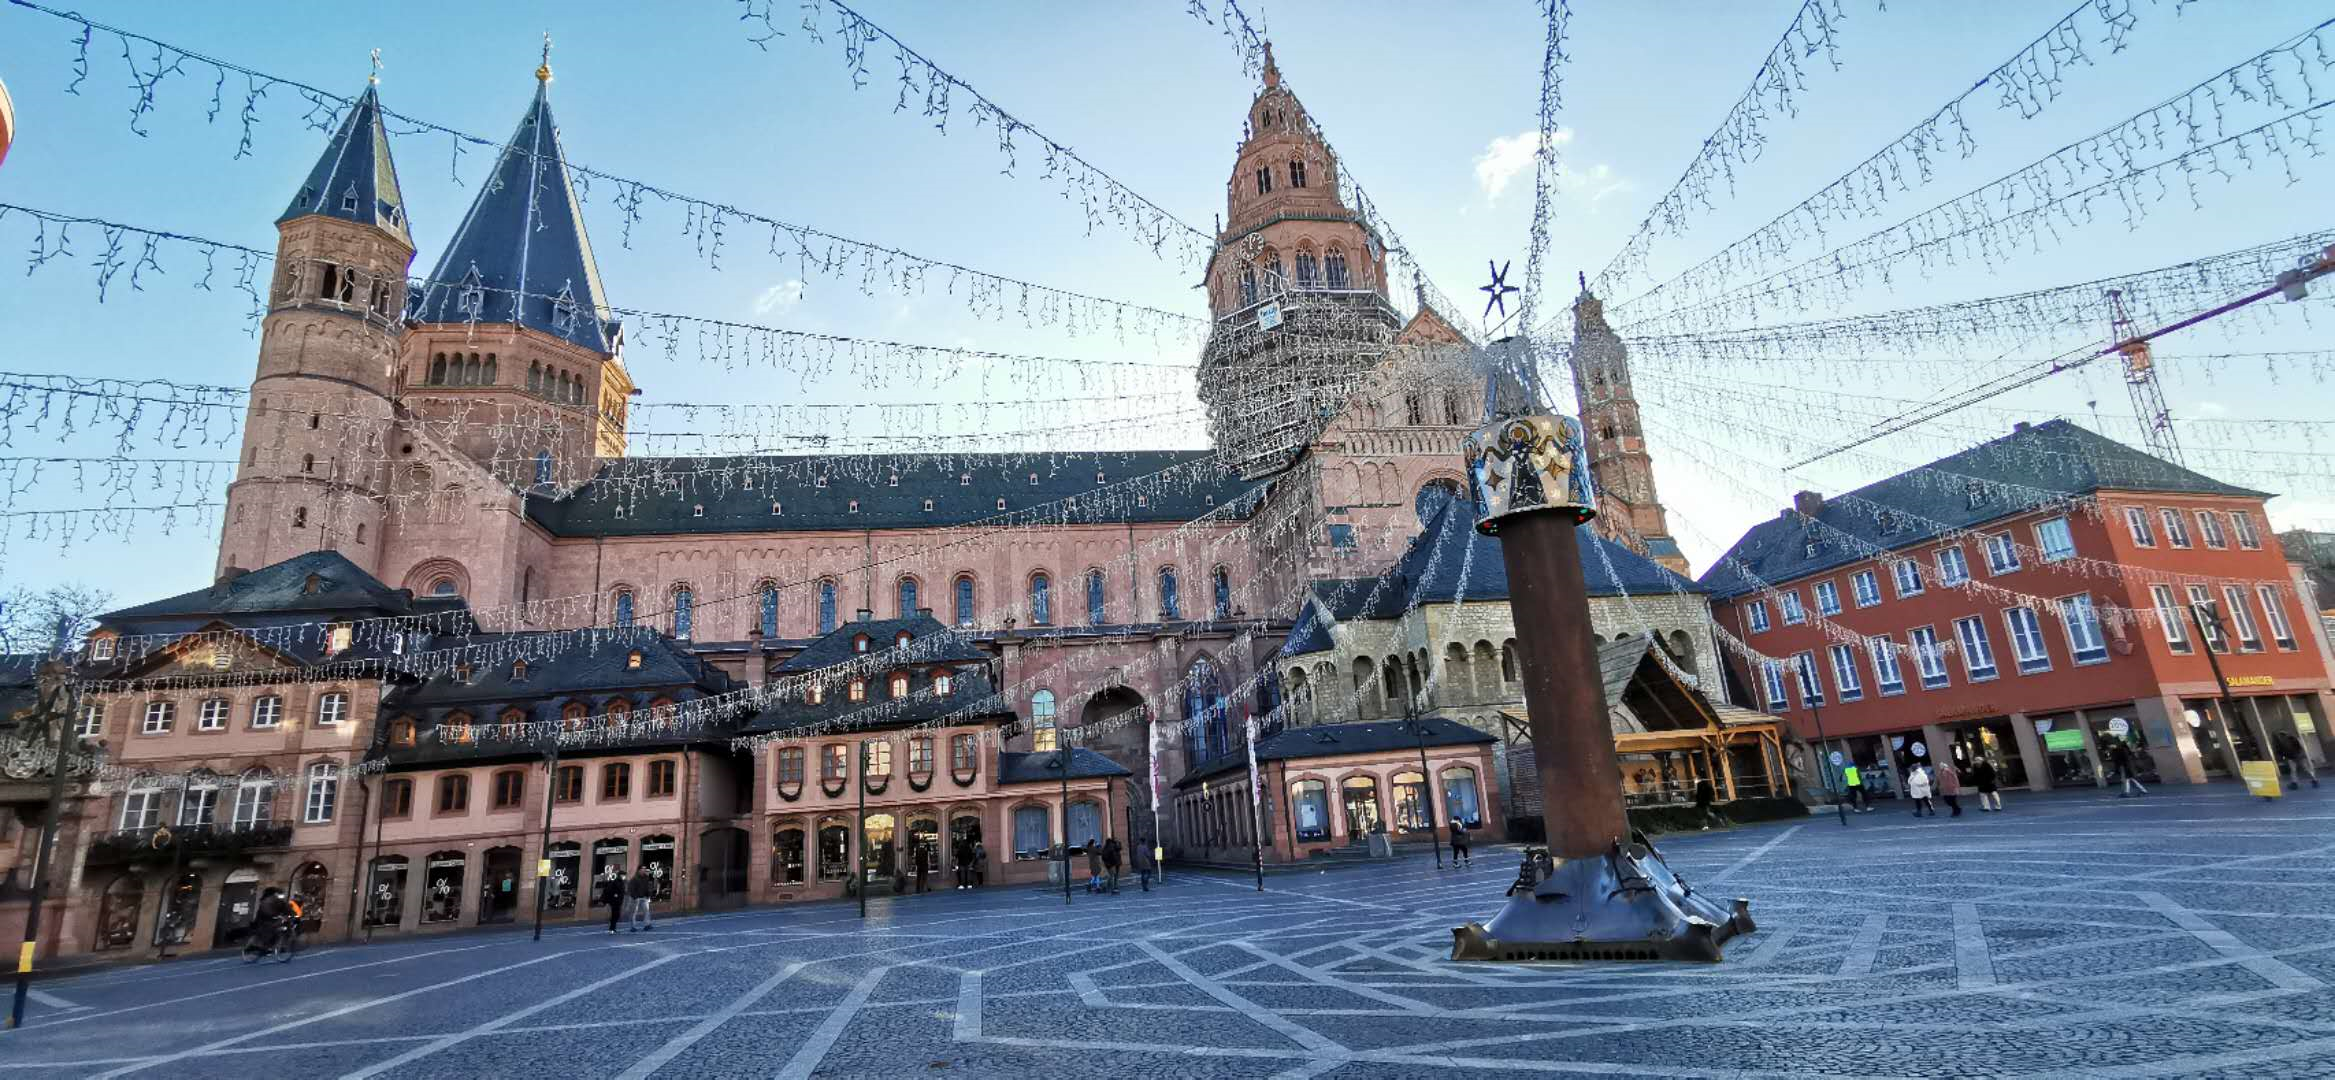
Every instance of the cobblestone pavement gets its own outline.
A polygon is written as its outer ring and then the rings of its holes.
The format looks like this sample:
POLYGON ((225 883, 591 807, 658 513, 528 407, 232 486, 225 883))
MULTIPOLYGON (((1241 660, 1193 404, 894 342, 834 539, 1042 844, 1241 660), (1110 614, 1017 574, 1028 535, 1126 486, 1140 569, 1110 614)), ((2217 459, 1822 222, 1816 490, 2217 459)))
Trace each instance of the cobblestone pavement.
POLYGON ((417 939, 304 953, 288 967, 205 958, 46 982, 25 1029, 0 1036, 0 1077, 91 1076, 1090 1076, 1416 1078, 1471 1076, 2335 1076, 2335 790, 2334 786, 2265 805, 2228 786, 2122 801, 2102 795, 2011 797, 2007 812, 1918 821, 1899 811, 1679 838, 1664 847, 1676 867, 1708 890, 1750 896, 1762 930, 1734 943, 1724 965, 1454 964, 1445 959, 1456 921, 1490 916, 1515 865, 1511 852, 1487 853, 1472 871, 1438 870, 1428 861, 1271 876, 1262 895, 1244 877, 1181 875, 1155 893, 1062 899, 1039 889, 951 892, 872 906, 867 923, 835 904, 674 919, 641 936, 562 928, 533 943, 524 931, 417 939))

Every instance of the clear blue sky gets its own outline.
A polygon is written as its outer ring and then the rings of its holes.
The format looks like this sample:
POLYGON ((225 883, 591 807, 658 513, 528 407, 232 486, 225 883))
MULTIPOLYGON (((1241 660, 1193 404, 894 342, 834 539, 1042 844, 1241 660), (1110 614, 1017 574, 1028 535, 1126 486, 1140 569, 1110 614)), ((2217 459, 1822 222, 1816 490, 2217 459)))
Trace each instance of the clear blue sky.
MULTIPOLYGON (((871 55, 869 88, 852 91, 835 37, 815 43, 797 29, 757 50, 729 4, 415 3, 384 10, 270 3, 219 5, 85 3, 84 13, 204 52, 353 95, 379 47, 390 108, 500 140, 529 101, 542 31, 554 33, 555 107, 571 160, 869 241, 1067 288, 1203 314, 1194 269, 1163 262, 1108 229, 1093 235, 1030 166, 1006 178, 987 134, 960 122, 946 137, 891 107, 889 52, 871 55)), ((1533 4, 1509 1, 1439 8, 1287 2, 1262 5, 1284 72, 1360 179, 1448 293, 1466 306, 1489 258, 1523 260, 1531 173, 1503 174, 1532 129, 1541 39, 1533 4)), ((868 0, 862 11, 1015 112, 1202 229, 1215 220, 1251 86, 1219 31, 1188 17, 1183 3, 967 5, 868 0)), ((208 78, 165 80, 142 138, 129 132, 128 72, 117 48, 100 37, 79 96, 64 94, 75 52, 64 22, 0 6, 0 76, 15 97, 20 135, 0 174, 0 200, 271 247, 276 216, 322 144, 293 94, 270 97, 250 156, 235 161, 237 91, 212 123, 208 78)), ((1798 5, 1787 1, 1651 4, 1582 1, 1564 70, 1567 179, 1555 214, 1549 303, 1569 300, 1574 269, 1598 270, 1717 122, 1798 5)), ((1890 4, 1846 0, 1839 72, 1813 58, 1800 115, 1771 121, 1765 155, 1691 232, 1657 247, 1653 269, 1665 276, 1756 227, 1929 113, 2072 7, 2073 3, 1890 4)), ((1049 354, 1193 363, 1196 346, 1125 343, 969 317, 945 295, 903 299, 771 260, 757 234, 735 232, 718 272, 699 259, 677 209, 652 205, 626 250, 609 192, 595 192, 586 213, 615 303, 836 333, 1049 354)), ((1800 485, 1840 490, 2005 430, 2013 416, 2129 414, 2122 386, 2105 372, 2070 376, 1942 425, 1785 478, 1774 469, 1815 438, 1798 419, 1731 423, 1692 370, 1673 365, 1639 373, 1662 492, 1697 569, 1800 485)), ((0 222, 0 368, 241 384, 255 348, 234 295, 191 291, 183 255, 162 279, 99 306, 86 262, 21 276, 29 230, 0 222)), ((2322 2, 2137 3, 2130 48, 2070 74, 2060 99, 2033 121, 1973 103, 1980 153, 1892 202, 1877 227, 1985 181, 2138 110, 2328 16, 2322 2)), ((1995 268, 1964 264, 1863 297, 1849 310, 1883 310, 2096 278, 2329 226, 2334 155, 2291 187, 2268 177, 2205 187, 2202 212, 2174 198, 2136 232, 2106 221, 1995 268)), ((2291 308, 2166 345, 2167 392, 2177 416, 2326 418, 2335 394, 2307 360, 2181 362, 2191 354, 2322 347, 2291 308)), ((1016 400, 1076 390, 967 379, 873 389, 859 381, 718 368, 636 347, 628 360, 649 401, 1016 400)), ((82 579, 137 600, 199 585, 209 569, 215 531, 75 546, 12 540, 0 582, 82 579)), ((2335 521, 2327 457, 2252 455, 2262 448, 2335 454, 2335 446, 2255 442, 2240 429, 2214 428, 2192 438, 2202 455, 2258 470, 2232 479, 2289 493, 2271 505, 2281 525, 2335 521)), ((426 274, 488 164, 476 149, 457 165, 444 136, 400 136, 394 146, 426 274)), ((1711 372, 1824 406, 1839 392, 1915 398, 1970 375, 1954 354, 1924 364, 1711 372)), ((1131 422, 1115 445, 1201 445, 1202 431, 1189 422, 1131 422)), ((80 506, 98 500, 54 481, 13 497, 16 508, 80 506)), ((1092 406, 1018 407, 1030 425, 1091 417, 1092 406)), ((1178 395, 1190 407, 1189 374, 1154 368, 1148 386, 1178 395)), ((103 456, 110 447, 83 438, 56 451, 103 456)), ((233 455, 144 445, 142 456, 233 455)), ((2048 356, 2074 341, 2039 341, 2019 356, 2048 356)), ((54 448, 20 438, 12 455, 54 448)))

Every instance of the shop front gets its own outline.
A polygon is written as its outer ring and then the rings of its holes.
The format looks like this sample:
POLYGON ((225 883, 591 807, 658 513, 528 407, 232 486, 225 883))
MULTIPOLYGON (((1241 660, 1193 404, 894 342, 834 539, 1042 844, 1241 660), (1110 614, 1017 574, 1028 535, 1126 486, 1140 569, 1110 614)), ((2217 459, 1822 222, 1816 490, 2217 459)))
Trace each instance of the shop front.
POLYGON ((550 875, 544 903, 547 910, 573 912, 577 907, 579 886, 582 879, 583 845, 576 841, 560 841, 549 846, 550 875))
POLYGON ((424 863, 425 889, 421 922, 426 925, 449 924, 460 920, 467 864, 466 854, 458 851, 442 851, 429 854, 424 863))
POLYGON ((2032 717, 2038 743, 2043 753, 2046 775, 2052 788, 2099 786, 2101 782, 2099 763, 2095 757, 2081 715, 2074 713, 2051 713, 2032 717))

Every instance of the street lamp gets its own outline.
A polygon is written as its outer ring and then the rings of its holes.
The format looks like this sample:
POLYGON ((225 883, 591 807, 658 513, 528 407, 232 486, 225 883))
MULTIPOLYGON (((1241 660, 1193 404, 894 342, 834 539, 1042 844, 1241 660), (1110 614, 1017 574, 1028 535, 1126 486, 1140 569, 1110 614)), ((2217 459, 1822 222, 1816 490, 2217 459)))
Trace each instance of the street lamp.
MULTIPOLYGON (((1820 769, 1829 764, 1828 751, 1823 749, 1827 744, 1821 718, 1821 706, 1815 691, 1813 661, 1807 664, 1794 663, 1801 681, 1804 702, 1809 706, 1818 739, 1820 758, 1819 765, 1820 769)), ((1835 799, 1839 823, 1844 827, 1848 826, 1845 801, 1848 793, 1844 790, 1835 799)))
POLYGON ((1418 750, 1421 766, 1422 784, 1426 792, 1425 798, 1428 830, 1438 869, 1444 868, 1441 852, 1442 848, 1432 778, 1424 741, 1425 732, 1422 719, 1415 705, 1406 706, 1405 727, 1413 736, 1418 750))

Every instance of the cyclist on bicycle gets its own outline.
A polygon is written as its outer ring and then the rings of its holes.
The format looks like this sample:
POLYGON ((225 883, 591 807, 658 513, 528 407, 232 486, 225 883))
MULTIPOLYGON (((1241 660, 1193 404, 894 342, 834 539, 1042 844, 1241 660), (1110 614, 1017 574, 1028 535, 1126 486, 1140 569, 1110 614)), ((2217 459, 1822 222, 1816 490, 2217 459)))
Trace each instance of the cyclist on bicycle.
POLYGON ((265 952, 276 949, 293 914, 293 907, 279 889, 271 887, 265 890, 257 906, 251 940, 255 949, 265 952))

